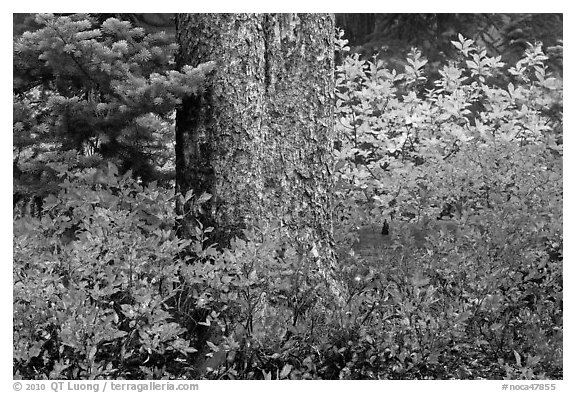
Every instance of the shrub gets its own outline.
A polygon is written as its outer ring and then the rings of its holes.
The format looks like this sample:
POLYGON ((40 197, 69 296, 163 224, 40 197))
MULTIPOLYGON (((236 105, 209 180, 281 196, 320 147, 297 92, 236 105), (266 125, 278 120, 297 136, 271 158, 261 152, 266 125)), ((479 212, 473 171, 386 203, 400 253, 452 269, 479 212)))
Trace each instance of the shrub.
MULTIPOLYGON (((413 49, 404 73, 387 70, 382 60, 364 61, 356 55, 345 59, 337 74, 337 103, 339 139, 336 148, 339 239, 348 246, 339 254, 344 256, 355 239, 349 232, 389 220, 391 235, 380 255, 344 257, 345 270, 362 281, 356 272, 368 270, 382 282, 382 295, 390 307, 381 313, 397 316, 384 331, 393 332, 384 352, 395 354, 397 363, 384 375, 397 377, 435 375, 465 378, 474 375, 467 367, 481 357, 502 365, 485 373, 510 377, 558 376, 561 369, 562 315, 562 243, 562 122, 556 111, 562 107, 562 83, 547 72, 546 57, 540 44, 530 47, 523 58, 502 79, 504 64, 461 36, 453 43, 462 57, 442 68, 437 79, 429 80, 424 71, 427 61, 413 49), (445 366, 449 357, 457 357, 465 369, 421 371, 427 367, 445 366), (501 86, 499 81, 511 78, 516 82, 501 86)), ((358 371, 367 367, 364 362, 365 346, 351 352, 351 363, 346 365, 347 377, 358 377, 358 371)), ((353 333, 368 327, 357 326, 353 333)), ((383 338, 373 340, 381 345, 383 338)), ((384 353, 375 347, 373 353, 384 353)))
POLYGON ((88 378, 151 377, 153 368, 166 368, 166 372, 195 350, 184 337, 186 330, 174 321, 166 306, 179 284, 178 270, 180 263, 173 258, 189 243, 176 238, 174 232, 173 193, 151 185, 143 189, 129 174, 119 177, 115 166, 110 165, 107 171, 87 170, 77 173, 61 171, 62 180, 60 193, 45 199, 42 218, 24 217, 14 221, 14 373, 16 377, 27 378, 81 379, 88 378))

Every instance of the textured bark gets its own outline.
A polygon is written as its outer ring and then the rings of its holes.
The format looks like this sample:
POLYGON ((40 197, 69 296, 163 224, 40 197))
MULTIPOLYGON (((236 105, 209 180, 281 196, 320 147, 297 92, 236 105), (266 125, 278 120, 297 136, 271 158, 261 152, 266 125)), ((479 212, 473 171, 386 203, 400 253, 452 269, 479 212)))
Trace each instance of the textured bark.
MULTIPOLYGON (((256 225, 279 225, 290 230, 290 241, 297 242, 302 253, 308 253, 337 294, 341 294, 333 278, 334 260, 331 215, 331 150, 333 135, 333 54, 334 20, 331 15, 309 14, 186 14, 177 16, 177 35, 181 49, 177 65, 196 65, 208 61, 217 61, 217 68, 210 78, 205 95, 185 101, 177 114, 176 123, 177 152, 177 190, 183 194, 192 189, 197 195, 207 192, 213 196, 204 207, 202 217, 196 217, 206 226, 214 226, 214 240, 225 247, 233 236, 241 236, 243 229, 256 225)), ((190 234, 195 220, 183 221, 183 235, 190 234)))
MULTIPOLYGON (((215 227, 214 239, 225 247, 232 236, 240 236, 244 228, 271 223, 289 228, 293 240, 299 242, 302 249, 311 254, 328 278, 334 262, 331 216, 331 150, 333 135, 333 118, 334 18, 329 14, 185 14, 177 16, 177 37, 181 48, 177 65, 196 65, 208 61, 217 61, 217 68, 210 78, 205 94, 185 101, 177 114, 176 123, 177 152, 176 161, 178 191, 184 193, 191 189, 198 195, 207 192, 213 196, 204 207, 204 214, 197 218, 205 225, 215 227)), ((189 234, 196 221, 183 222, 183 235, 189 234)))
MULTIPOLYGON (((216 70, 209 76, 205 94, 184 101, 176 117, 176 154, 177 190, 183 194, 191 190, 198 196, 206 192, 213 196, 205 204, 200 215, 187 215, 182 224, 181 236, 192 235, 197 219, 205 226, 214 226, 213 240, 226 247, 233 236, 242 236, 243 230, 255 226, 281 227, 289 245, 296 248, 332 291, 332 299, 341 304, 346 294, 334 276, 335 259, 331 217, 332 169, 334 65, 334 21, 331 15, 307 14, 185 14, 177 16, 177 37, 180 47, 178 66, 195 65, 208 61, 216 61, 216 70)), ((201 372, 207 365, 200 355, 195 366, 201 372)), ((180 214, 186 213, 190 206, 178 206, 180 214)), ((206 331, 205 334, 218 336, 218 331, 206 331)), ((218 338, 210 336, 210 341, 217 342, 218 338)))

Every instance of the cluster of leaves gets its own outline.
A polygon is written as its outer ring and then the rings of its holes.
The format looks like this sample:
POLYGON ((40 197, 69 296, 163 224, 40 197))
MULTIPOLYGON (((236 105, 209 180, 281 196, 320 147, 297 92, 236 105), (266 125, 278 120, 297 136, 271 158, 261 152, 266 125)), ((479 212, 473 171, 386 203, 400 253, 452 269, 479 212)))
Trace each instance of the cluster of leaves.
POLYGON ((532 264, 522 266, 524 270, 496 269, 514 250, 504 250, 492 264, 487 259, 475 260, 472 270, 465 259, 476 257, 483 245, 465 255, 450 252, 464 241, 439 237, 429 241, 438 248, 422 251, 403 241, 402 253, 383 267, 357 257, 342 261, 342 277, 348 285, 349 298, 343 308, 326 307, 329 292, 316 275, 304 251, 291 247, 288 234, 278 227, 245 232, 245 238, 234 241, 229 249, 220 250, 206 242, 212 228, 197 227, 195 238, 185 242, 175 236, 174 193, 153 184, 143 187, 110 164, 108 171, 85 170, 75 174, 57 167, 63 178, 60 194, 45 200, 43 218, 25 217, 14 221, 14 373, 17 378, 149 378, 307 379, 477 377, 475 368, 487 367, 485 377, 496 377, 504 368, 510 377, 533 377, 534 366, 559 359, 550 350, 560 334, 561 305, 549 303, 562 300, 557 266, 534 253, 532 264), (518 364, 508 365, 505 361, 509 343, 514 342, 518 364), (490 369, 494 355, 503 360, 500 370, 490 369), (462 365, 456 369, 447 369, 450 364, 462 365))
POLYGON ((196 373, 207 378, 244 379, 259 379, 310 378, 315 374, 312 370, 316 367, 312 359, 299 358, 303 346, 310 350, 309 344, 321 334, 324 318, 321 310, 328 311, 329 293, 324 281, 314 270, 311 252, 295 248, 286 229, 267 226, 245 232, 243 238, 233 241, 230 248, 217 252, 203 253, 204 263, 200 265, 188 265, 181 272, 196 301, 193 307, 205 309, 206 321, 201 324, 212 326, 209 333, 203 337, 208 340, 208 350, 202 353, 208 360, 196 366, 196 373))
POLYGON ((57 189, 56 175, 47 164, 58 162, 75 165, 80 168, 95 167, 104 162, 114 162, 123 173, 130 169, 145 182, 173 178, 174 110, 183 98, 200 92, 205 75, 214 67, 211 62, 195 68, 185 67, 181 70, 174 70, 174 55, 177 47, 172 38, 162 32, 147 34, 143 28, 133 27, 130 23, 112 17, 100 22, 91 15, 79 14, 60 16, 38 13, 35 17, 35 31, 26 31, 14 39, 14 149, 15 193, 19 195, 33 194, 43 197, 57 189))
MULTIPOLYGON (((14 220, 14 374, 16 378, 84 379, 89 378, 196 378, 200 377, 257 378, 287 377, 293 369, 285 359, 295 337, 316 335, 314 320, 308 317, 311 309, 320 308, 324 301, 318 291, 320 279, 313 271, 304 251, 290 245, 288 233, 280 228, 262 228, 257 231, 246 231, 244 239, 236 239, 229 249, 217 250, 216 245, 207 243, 212 228, 204 228, 199 224, 192 239, 181 240, 176 236, 179 218, 174 212, 177 197, 186 203, 194 195, 175 196, 173 192, 154 183, 142 187, 130 174, 119 175, 117 166, 110 163, 105 171, 91 168, 80 171, 52 164, 60 179, 60 192, 44 199, 42 217, 25 216, 14 220)), ((205 194, 190 203, 198 208, 210 195, 205 194)))
POLYGON ((531 46, 524 57, 506 71, 517 82, 501 87, 498 82, 505 64, 462 36, 452 44, 461 52, 461 58, 442 68, 431 90, 423 69, 427 62, 417 50, 413 50, 403 73, 387 70, 381 61, 363 61, 356 55, 348 57, 339 69, 337 100, 340 139, 336 151, 338 175, 338 224, 341 242, 354 241, 354 228, 389 219, 392 236, 379 241, 389 244, 380 255, 345 257, 344 271, 358 280, 371 305, 370 314, 381 313, 374 324, 365 322, 350 331, 357 332, 368 329, 369 343, 356 340, 358 349, 347 348, 350 357, 346 366, 353 378, 371 377, 390 360, 382 354, 394 353, 393 371, 397 376, 478 378, 478 374, 469 370, 487 367, 485 377, 557 377, 561 374, 562 328, 562 83, 547 73, 546 58, 540 45, 531 46), (463 365, 459 370, 446 369, 448 363, 463 365), (489 364, 499 365, 490 371, 489 364))
MULTIPOLYGON (((280 363, 271 351, 302 330, 303 317, 319 300, 316 292, 318 281, 302 251, 297 251, 286 242, 287 234, 278 228, 245 233, 245 237, 234 241, 230 249, 218 251, 215 245, 206 244, 211 228, 204 228, 199 224, 193 239, 181 240, 175 235, 179 217, 174 214, 176 197, 185 202, 194 197, 192 192, 183 197, 153 183, 143 186, 128 173, 120 176, 116 166, 110 162, 106 170, 91 168, 78 171, 64 165, 50 164, 60 179, 60 192, 44 199, 42 217, 24 216, 14 220, 14 373, 17 378, 131 378, 192 377, 220 368, 231 378, 241 372, 248 377, 255 376, 254 365, 242 359, 258 356, 280 363)), ((205 194, 192 203, 199 207, 210 196, 205 194)), ((257 377, 265 377, 259 369, 257 377)))
POLYGON ((500 87, 495 83, 505 64, 498 59, 487 56, 485 51, 474 46, 472 42, 461 36, 455 44, 462 52, 461 66, 454 62, 442 69, 433 89, 425 89, 426 79, 422 70, 428 62, 414 49, 403 74, 389 71, 381 61, 367 62, 353 55, 339 68, 337 102, 339 140, 336 151, 339 188, 355 206, 371 206, 370 216, 415 217, 438 215, 447 200, 452 197, 461 217, 463 206, 476 211, 498 205, 502 197, 514 196, 523 200, 520 187, 526 192, 537 185, 543 189, 549 184, 556 191, 561 184, 556 181, 561 172, 562 136, 562 83, 546 73, 545 56, 537 44, 508 72, 517 78, 518 83, 500 87), (531 170, 539 173, 537 181, 528 176, 531 170), (523 156, 536 152, 532 162, 523 156), (522 162, 513 161, 514 156, 522 162), (543 177, 553 177, 547 181, 543 177))
POLYGON ((179 283, 178 268, 175 258, 189 243, 176 238, 174 231, 174 193, 151 184, 144 188, 131 178, 130 173, 119 177, 117 167, 110 163, 107 171, 89 169, 73 173, 63 168, 55 168, 61 179, 60 192, 45 199, 42 218, 24 217, 14 220, 14 376, 29 379, 35 378, 76 379, 114 377, 151 377, 150 368, 160 365, 167 367, 195 351, 186 337, 186 329, 174 322, 167 305, 179 283))

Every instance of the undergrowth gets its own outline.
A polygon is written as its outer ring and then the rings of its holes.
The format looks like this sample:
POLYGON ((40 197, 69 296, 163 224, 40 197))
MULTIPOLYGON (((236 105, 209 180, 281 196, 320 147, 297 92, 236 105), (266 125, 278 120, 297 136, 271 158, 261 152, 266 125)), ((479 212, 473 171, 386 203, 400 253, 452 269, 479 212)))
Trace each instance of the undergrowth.
POLYGON ((404 72, 391 71, 380 61, 369 62, 349 56, 337 72, 338 141, 336 148, 336 180, 334 220, 339 279, 348 290, 344 305, 335 306, 304 252, 288 243, 282 228, 252 228, 223 251, 207 241, 212 228, 198 227, 193 239, 178 239, 175 199, 186 198, 154 183, 143 186, 129 174, 121 175, 112 163, 105 170, 53 167, 60 180, 60 190, 44 199, 40 217, 19 216, 14 219, 14 377, 28 379, 157 379, 161 378, 280 379, 562 379, 562 123, 548 110, 561 107, 562 83, 547 73, 543 48, 534 45, 520 62, 506 70, 510 82, 502 85, 504 65, 461 36, 454 44, 462 52, 461 58, 446 66, 435 80, 423 72, 427 61, 414 49, 404 72), (387 221, 392 234, 381 236, 387 244, 380 254, 363 255, 353 250, 362 226, 387 221))

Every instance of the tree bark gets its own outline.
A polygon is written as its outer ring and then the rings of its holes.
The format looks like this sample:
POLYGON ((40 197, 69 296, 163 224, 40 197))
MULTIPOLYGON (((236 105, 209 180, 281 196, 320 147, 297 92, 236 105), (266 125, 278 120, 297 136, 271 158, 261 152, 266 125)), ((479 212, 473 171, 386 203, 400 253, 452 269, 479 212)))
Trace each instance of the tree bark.
MULTIPOLYGON (((233 237, 242 236, 243 230, 254 226, 275 225, 289 230, 291 241, 299 244, 299 249, 314 261, 331 286, 336 286, 333 275, 335 261, 331 218, 333 118, 334 62, 334 17, 327 14, 179 14, 177 18, 177 35, 180 51, 177 61, 179 67, 213 61, 217 62, 216 71, 209 77, 205 94, 184 101, 176 117, 176 177, 177 191, 183 194, 192 189, 197 196, 207 191, 213 197, 203 205, 203 213, 182 221, 182 236, 190 236, 197 219, 205 226, 214 226, 213 239, 225 248, 233 237)), ((185 213, 190 206, 179 206, 180 214, 185 213)))

